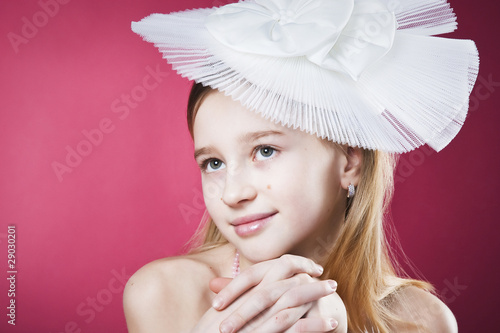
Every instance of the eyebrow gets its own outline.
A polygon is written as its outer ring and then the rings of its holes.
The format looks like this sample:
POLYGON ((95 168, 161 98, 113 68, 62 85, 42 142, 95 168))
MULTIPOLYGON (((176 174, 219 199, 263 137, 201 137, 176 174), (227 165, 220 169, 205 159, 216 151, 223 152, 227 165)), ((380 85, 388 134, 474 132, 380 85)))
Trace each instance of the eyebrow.
MULTIPOLYGON (((263 131, 251 132, 246 134, 239 138, 238 142, 239 141, 243 143, 248 142, 252 142, 267 136, 282 136, 286 134, 280 131, 270 130, 268 131, 263 131)), ((207 154, 208 155, 212 153, 213 153, 214 149, 213 148, 209 146, 210 147, 203 147, 196 150, 195 150, 194 154, 194 158, 196 159, 201 155, 207 154)))

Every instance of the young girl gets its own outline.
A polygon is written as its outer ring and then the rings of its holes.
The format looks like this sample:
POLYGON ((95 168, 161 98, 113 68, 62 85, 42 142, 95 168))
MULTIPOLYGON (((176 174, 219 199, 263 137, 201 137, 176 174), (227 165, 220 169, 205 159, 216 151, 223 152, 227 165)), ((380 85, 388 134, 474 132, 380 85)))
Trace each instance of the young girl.
POLYGON ((427 35, 452 31, 455 19, 448 5, 441 1, 410 1, 391 10, 388 1, 263 0, 242 2, 215 9, 151 16, 133 25, 133 29, 158 46, 177 71, 195 81, 188 103, 188 126, 194 142, 195 158, 201 170, 203 193, 208 215, 202 231, 203 244, 184 256, 159 260, 146 265, 132 276, 123 295, 129 332, 457 332, 456 322, 450 310, 432 293, 427 283, 398 276, 384 234, 384 212, 391 198, 394 152, 407 151, 426 143, 439 150, 455 136, 464 120, 469 94, 477 74, 477 52, 472 42, 432 38, 427 35))

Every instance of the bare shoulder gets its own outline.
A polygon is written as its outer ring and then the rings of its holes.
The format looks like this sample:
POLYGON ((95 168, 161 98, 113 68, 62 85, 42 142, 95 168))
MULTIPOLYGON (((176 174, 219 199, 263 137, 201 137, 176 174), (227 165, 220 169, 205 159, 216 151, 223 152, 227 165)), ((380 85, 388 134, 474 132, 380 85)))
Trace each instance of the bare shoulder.
POLYGON ((157 260, 147 264, 134 273, 127 283, 123 295, 124 308, 128 329, 130 333, 143 332, 153 333, 169 331, 182 332, 188 332, 210 306, 213 295, 208 287, 208 282, 220 274, 217 265, 213 265, 207 258, 214 257, 207 254, 198 254, 157 260))
POLYGON ((395 297, 394 309, 399 317, 406 322, 416 323, 418 327, 402 324, 394 325, 394 331, 411 333, 415 332, 427 332, 454 333, 458 332, 457 322, 451 310, 437 297, 429 292, 413 286, 402 289, 395 297))

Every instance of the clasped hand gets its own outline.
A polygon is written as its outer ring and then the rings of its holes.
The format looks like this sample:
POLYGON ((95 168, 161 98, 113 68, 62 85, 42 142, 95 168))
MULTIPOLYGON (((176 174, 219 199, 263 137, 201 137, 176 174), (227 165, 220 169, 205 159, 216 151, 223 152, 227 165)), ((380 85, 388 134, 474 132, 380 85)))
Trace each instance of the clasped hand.
POLYGON ((210 288, 218 294, 213 301, 213 307, 206 312, 192 333, 211 332, 231 333, 235 332, 244 333, 257 332, 261 333, 302 332, 347 332, 347 319, 344 305, 339 296, 335 293, 337 284, 334 280, 322 281, 316 278, 323 273, 323 268, 309 259, 303 257, 290 255, 284 255, 280 258, 255 264, 244 271, 233 280, 219 278, 211 281, 210 288))

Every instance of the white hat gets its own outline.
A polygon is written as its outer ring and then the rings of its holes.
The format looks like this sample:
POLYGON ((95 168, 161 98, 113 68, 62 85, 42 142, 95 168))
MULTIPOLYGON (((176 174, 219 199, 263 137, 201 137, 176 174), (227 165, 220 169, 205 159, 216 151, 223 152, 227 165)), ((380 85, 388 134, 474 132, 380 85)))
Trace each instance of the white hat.
POLYGON ((268 119, 342 144, 399 153, 410 151, 426 143, 438 151, 445 147, 459 131, 466 117, 470 94, 478 73, 479 61, 477 49, 473 41, 431 37, 433 35, 451 32, 456 29, 456 17, 446 0, 248 0, 216 8, 190 10, 168 14, 153 14, 140 21, 132 23, 132 30, 156 46, 167 60, 180 75, 223 92, 268 119))

